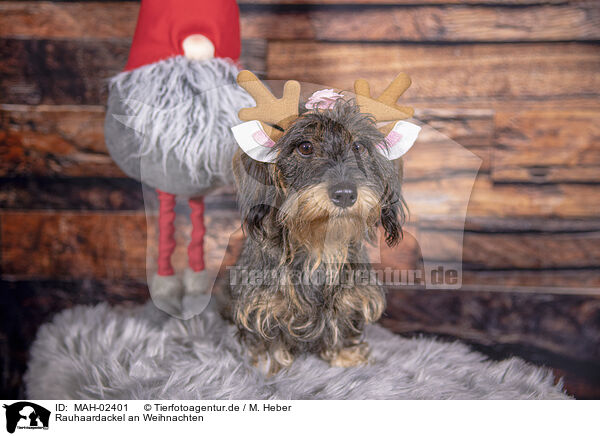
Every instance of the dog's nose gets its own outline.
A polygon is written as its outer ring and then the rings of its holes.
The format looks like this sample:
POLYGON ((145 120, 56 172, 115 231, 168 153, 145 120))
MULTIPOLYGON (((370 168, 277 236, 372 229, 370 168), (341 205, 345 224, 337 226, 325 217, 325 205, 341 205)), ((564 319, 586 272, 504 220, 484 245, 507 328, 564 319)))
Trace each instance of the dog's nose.
POLYGON ((352 206, 356 202, 357 198, 357 194, 356 185, 352 182, 345 181, 332 186, 329 190, 329 195, 332 202, 335 205, 342 208, 346 208, 352 206))

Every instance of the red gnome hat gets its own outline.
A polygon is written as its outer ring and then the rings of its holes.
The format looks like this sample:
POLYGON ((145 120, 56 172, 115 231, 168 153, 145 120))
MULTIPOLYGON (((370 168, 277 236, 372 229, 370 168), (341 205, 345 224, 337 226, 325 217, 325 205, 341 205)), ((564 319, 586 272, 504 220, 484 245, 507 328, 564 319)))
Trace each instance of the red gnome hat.
POLYGON ((215 48, 215 57, 228 58, 237 61, 240 55, 239 9, 235 0, 142 0, 135 32, 125 72, 133 69, 178 55, 183 55, 183 41, 190 35, 203 35, 211 41, 215 48))

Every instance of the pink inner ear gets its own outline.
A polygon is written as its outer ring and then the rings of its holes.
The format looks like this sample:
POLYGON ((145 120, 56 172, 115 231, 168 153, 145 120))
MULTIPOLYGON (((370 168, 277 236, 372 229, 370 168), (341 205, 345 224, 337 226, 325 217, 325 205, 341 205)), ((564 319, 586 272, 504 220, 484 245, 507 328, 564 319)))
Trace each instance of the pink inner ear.
POLYGON ((274 141, 262 130, 258 130, 252 134, 253 139, 262 146, 271 148, 275 145, 274 141))
POLYGON ((387 148, 389 143, 390 147, 401 141, 403 139, 403 135, 402 134, 397 132, 397 131, 392 130, 386 137, 385 141, 380 142, 377 146, 377 147, 382 149, 387 148))
POLYGON ((403 139, 403 135, 402 134, 397 132, 397 131, 392 130, 386 137, 387 142, 391 144, 395 144, 403 139))

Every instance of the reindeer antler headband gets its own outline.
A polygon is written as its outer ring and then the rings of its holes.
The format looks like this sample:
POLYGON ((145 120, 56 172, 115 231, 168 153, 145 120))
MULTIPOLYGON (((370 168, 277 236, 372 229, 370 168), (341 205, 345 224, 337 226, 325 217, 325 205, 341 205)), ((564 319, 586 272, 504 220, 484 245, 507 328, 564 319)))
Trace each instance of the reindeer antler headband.
MULTIPOLYGON (((239 119, 246 122, 232 128, 235 139, 246 154, 256 160, 269 163, 274 161, 275 155, 270 151, 285 130, 299 117, 300 83, 291 79, 285 83, 282 97, 277 99, 251 71, 244 70, 238 74, 237 81, 256 101, 256 107, 240 109, 239 119)), ((412 117, 414 110, 410 107, 397 105, 396 101, 410 87, 411 81, 407 74, 401 72, 376 99, 372 98, 368 82, 363 79, 356 80, 354 86, 357 103, 363 113, 371 114, 377 122, 390 122, 378 128, 387 137, 378 147, 379 151, 390 160, 397 159, 407 152, 414 143, 420 130, 419 126, 402 120, 412 117)))

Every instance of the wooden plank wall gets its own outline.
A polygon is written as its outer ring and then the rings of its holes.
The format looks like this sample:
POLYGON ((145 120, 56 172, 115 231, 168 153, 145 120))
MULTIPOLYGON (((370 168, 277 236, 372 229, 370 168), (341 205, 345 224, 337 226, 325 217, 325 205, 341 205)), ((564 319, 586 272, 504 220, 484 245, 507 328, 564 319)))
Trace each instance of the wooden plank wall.
MULTIPOLYGON (((417 108, 417 116, 479 156, 483 163, 471 197, 464 241, 465 293, 425 293, 391 291, 387 325, 402 334, 421 331, 466 339, 484 345, 530 346, 595 369, 600 359, 600 298, 589 290, 600 288, 600 5, 595 1, 571 0, 430 0, 422 5, 410 0, 241 0, 243 64, 268 79, 293 79, 349 89, 355 77, 365 77, 379 90, 400 70, 409 73, 414 81, 404 100, 417 108), (501 318, 494 317, 500 304, 506 313, 501 318), (585 296, 573 295, 573 288, 584 289, 585 296)), ((10 312, 0 340, 0 355, 16 347, 24 353, 37 325, 59 309, 79 302, 145 300, 145 243, 147 232, 140 185, 126 178, 108 156, 102 137, 107 78, 123 69, 140 5, 132 1, 105 2, 0 1, 0 281, 10 312), (15 329, 14 322, 27 324, 26 330, 15 329)), ((208 199, 208 208, 225 226, 208 243, 223 248, 237 224, 232 194, 225 192, 208 199)), ((464 181, 460 162, 445 162, 443 156, 432 156, 406 185, 436 190, 435 165, 455 165, 456 187, 464 181)), ((572 390, 590 396, 589 383, 570 377, 572 390)), ((10 392, 19 392, 19 378, 11 375, 1 382, 10 392)), ((403 247, 414 254, 418 256, 418 245, 408 240, 403 247)), ((440 231, 417 223, 413 233, 440 231)), ((22 363, 11 361, 9 375, 22 370, 22 363)), ((440 239, 440 253, 447 248, 440 239)))

